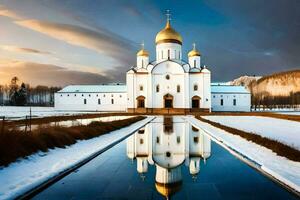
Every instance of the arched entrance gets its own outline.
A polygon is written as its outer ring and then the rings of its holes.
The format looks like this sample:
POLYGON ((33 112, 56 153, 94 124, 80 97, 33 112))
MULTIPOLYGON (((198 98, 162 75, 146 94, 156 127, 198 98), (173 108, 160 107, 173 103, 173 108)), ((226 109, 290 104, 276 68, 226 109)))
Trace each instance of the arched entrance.
POLYGON ((168 94, 164 95, 163 100, 164 98, 164 108, 173 108, 173 96, 171 94, 168 94))
POLYGON ((193 96, 192 99, 192 108, 200 108, 200 102, 201 98, 198 96, 193 96))
POLYGON ((145 97, 143 96, 139 96, 136 98, 137 102, 137 108, 145 108, 145 97))

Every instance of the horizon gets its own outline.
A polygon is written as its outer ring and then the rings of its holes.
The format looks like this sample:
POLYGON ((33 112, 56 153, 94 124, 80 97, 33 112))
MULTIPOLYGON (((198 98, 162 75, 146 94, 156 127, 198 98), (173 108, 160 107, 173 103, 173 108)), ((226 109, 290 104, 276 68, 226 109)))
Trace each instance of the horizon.
POLYGON ((51 2, 31 0, 26 1, 8 0, 0 0, 0 22, 4 28, 0 30, 0 64, 1 84, 9 82, 13 76, 17 76, 21 81, 31 85, 63 86, 71 84, 100 84, 116 82, 125 82, 125 73, 131 66, 135 65, 136 53, 140 48, 140 43, 145 42, 145 47, 150 53, 150 60, 154 60, 155 50, 154 37, 165 25, 166 18, 165 14, 167 9, 171 10, 172 27, 183 36, 183 59, 186 60, 188 51, 192 48, 192 43, 195 42, 202 55, 203 62, 212 72, 212 82, 222 82, 229 81, 244 75, 251 75, 261 76, 283 71, 299 69, 300 63, 300 58, 297 54, 300 50, 300 38, 300 14, 296 8, 300 8, 300 2, 295 0, 284 1, 276 0, 268 4, 257 0, 249 2, 232 1, 220 2, 215 0, 205 1, 195 1, 191 0, 187 2, 159 1, 134 2, 130 1, 112 1, 108 2, 76 0, 61 2, 57 0, 51 2))

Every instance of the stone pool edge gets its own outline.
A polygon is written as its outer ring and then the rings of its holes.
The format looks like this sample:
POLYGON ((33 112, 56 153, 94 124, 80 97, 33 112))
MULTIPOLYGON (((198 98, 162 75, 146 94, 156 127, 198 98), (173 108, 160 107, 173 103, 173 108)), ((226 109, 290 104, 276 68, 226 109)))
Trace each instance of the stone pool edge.
MULTIPOLYGON (((291 192, 298 196, 300 196, 300 187, 295 183, 289 180, 280 174, 271 169, 267 167, 243 153, 239 151, 234 147, 229 144, 226 140, 208 130, 204 127, 194 122, 200 121, 199 120, 192 116, 187 116, 185 117, 184 117, 189 123, 203 130, 218 144, 224 148, 237 158, 244 162, 251 167, 255 169, 261 173, 282 186, 291 192)), ((211 126, 217 129, 219 129, 218 128, 211 125, 209 126, 211 126)), ((225 132, 227 131, 221 130, 225 132)))

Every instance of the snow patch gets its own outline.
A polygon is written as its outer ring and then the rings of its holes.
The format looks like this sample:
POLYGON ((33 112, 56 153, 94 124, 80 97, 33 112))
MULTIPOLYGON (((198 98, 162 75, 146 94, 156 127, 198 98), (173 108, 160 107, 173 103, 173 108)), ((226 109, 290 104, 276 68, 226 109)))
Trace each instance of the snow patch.
POLYGON ((155 118, 150 116, 145 119, 137 122, 129 126, 89 140, 82 140, 64 149, 60 148, 56 148, 46 153, 40 152, 30 156, 26 159, 21 159, 18 161, 11 164, 7 167, 0 169, 0 199, 12 199, 39 185, 49 179, 57 175, 61 172, 75 165, 91 155, 103 149, 122 138, 136 131, 155 118))
POLYGON ((300 150, 300 123, 295 121, 279 119, 269 117, 251 116, 204 116, 203 118, 234 128, 248 132, 251 132, 280 142, 286 144, 299 150, 300 150))

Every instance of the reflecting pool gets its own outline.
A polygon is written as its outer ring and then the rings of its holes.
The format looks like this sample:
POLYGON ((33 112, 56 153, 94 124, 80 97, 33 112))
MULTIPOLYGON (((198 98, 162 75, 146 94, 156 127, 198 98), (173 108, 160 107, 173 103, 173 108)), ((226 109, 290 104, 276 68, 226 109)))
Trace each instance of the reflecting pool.
POLYGON ((35 196, 35 199, 298 199, 292 194, 235 157, 220 146, 211 140, 209 136, 204 132, 191 125, 182 118, 183 117, 158 117, 122 142, 116 145, 77 170, 62 179, 35 196))

